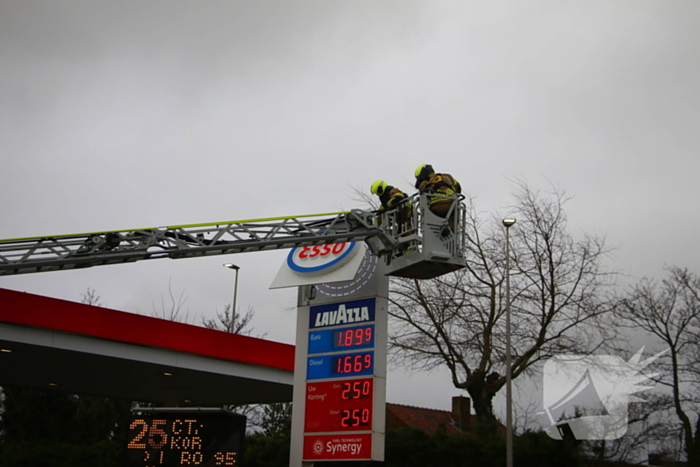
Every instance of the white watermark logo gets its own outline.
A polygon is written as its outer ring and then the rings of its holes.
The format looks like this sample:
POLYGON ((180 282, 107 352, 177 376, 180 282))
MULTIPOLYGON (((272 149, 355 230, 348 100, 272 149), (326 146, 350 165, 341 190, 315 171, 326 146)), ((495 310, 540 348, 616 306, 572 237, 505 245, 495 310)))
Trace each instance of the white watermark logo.
POLYGON ((579 440, 611 440, 620 438, 627 432, 629 403, 643 401, 632 394, 654 387, 644 385, 659 374, 643 375, 640 371, 667 351, 663 351, 641 362, 643 347, 627 362, 620 357, 607 355, 566 355, 553 357, 545 362, 543 373, 543 399, 544 411, 550 424, 545 431, 551 438, 562 439, 567 435, 579 440))

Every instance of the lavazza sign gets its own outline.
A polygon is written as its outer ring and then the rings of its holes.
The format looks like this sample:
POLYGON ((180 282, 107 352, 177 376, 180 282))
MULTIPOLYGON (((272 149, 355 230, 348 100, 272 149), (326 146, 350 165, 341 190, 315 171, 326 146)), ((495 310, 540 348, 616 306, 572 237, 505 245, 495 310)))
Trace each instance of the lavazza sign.
POLYGON ((365 306, 352 308, 346 308, 346 304, 341 303, 337 305, 337 309, 329 311, 317 312, 314 321, 313 327, 318 328, 318 327, 331 326, 345 324, 358 323, 370 321, 369 307, 365 306))

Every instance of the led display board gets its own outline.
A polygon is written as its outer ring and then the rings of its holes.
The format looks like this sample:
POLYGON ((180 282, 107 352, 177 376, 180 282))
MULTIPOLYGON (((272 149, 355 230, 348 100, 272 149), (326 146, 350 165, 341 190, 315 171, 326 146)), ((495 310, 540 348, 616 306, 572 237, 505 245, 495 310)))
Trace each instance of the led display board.
MULTIPOLYGON (((373 458, 373 442, 377 430, 383 428, 375 423, 376 397, 375 355, 377 342, 376 329, 376 297, 319 304, 309 308, 305 388, 303 430, 304 434, 303 458, 307 460, 353 460, 373 458)), ((380 394, 379 399, 383 401, 385 396, 380 394)))
POLYGON ((179 410, 176 411, 155 411, 132 417, 129 427, 129 434, 126 454, 128 467, 166 467, 199 466, 207 467, 222 466, 240 466, 246 426, 246 416, 223 411, 179 410))
POLYGON ((323 382, 311 382, 306 385, 307 394, 306 399, 304 431, 308 433, 319 432, 368 431, 372 429, 372 412, 374 384, 374 378, 343 380, 323 382))
POLYGON ((307 379, 310 380, 372 375, 374 370, 374 351, 365 351, 367 352, 335 355, 316 356, 308 357, 307 370, 307 379))
POLYGON ((309 310, 307 340, 306 396, 304 400, 304 433, 303 458, 307 460, 351 460, 372 458, 374 434, 378 430, 374 420, 375 400, 375 354, 377 341, 376 332, 376 297, 327 303, 311 306, 309 310))
POLYGON ((309 332, 309 354, 316 354, 341 351, 369 348, 374 347, 375 328, 374 325, 361 326, 339 329, 332 329, 309 332))

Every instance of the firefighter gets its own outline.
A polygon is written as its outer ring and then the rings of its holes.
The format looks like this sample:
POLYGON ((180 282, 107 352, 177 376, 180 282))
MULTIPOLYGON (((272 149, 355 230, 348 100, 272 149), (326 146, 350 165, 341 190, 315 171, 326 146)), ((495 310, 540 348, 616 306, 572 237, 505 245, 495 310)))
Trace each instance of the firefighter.
POLYGON ((376 180, 371 187, 371 193, 377 195, 380 201, 380 209, 383 210, 394 208, 407 198, 407 195, 399 189, 387 184, 384 180, 376 180))
MULTIPOLYGON (((415 174, 416 179, 415 188, 421 193, 427 192, 428 194, 439 195, 437 196, 429 196, 429 209, 435 214, 440 217, 445 218, 454 202, 453 199, 442 198, 442 196, 454 197, 454 195, 461 192, 461 187, 458 181, 448 174, 436 174, 432 166, 428 164, 422 164, 416 169, 415 174)), ((451 215, 450 222, 450 227, 453 228, 453 218, 451 215)))
MULTIPOLYGON (((377 195, 380 201, 380 211, 396 209, 395 221, 395 225, 399 230, 398 234, 401 235, 411 228, 410 220, 412 203, 408 200, 408 196, 403 191, 388 184, 382 180, 376 180, 371 187, 371 193, 377 195)), ((378 218, 379 225, 381 225, 383 216, 380 214, 378 218)))

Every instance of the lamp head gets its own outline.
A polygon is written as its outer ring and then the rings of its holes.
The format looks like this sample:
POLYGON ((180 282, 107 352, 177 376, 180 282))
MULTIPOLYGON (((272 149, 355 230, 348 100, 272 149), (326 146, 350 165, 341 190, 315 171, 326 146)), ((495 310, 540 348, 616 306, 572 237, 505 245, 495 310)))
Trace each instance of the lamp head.
POLYGON ((507 228, 508 228, 515 224, 516 223, 516 219, 511 218, 507 218, 502 220, 503 225, 507 228))
POLYGON ((234 264, 230 263, 224 263, 223 266, 230 269, 236 270, 240 269, 240 267, 234 264))

